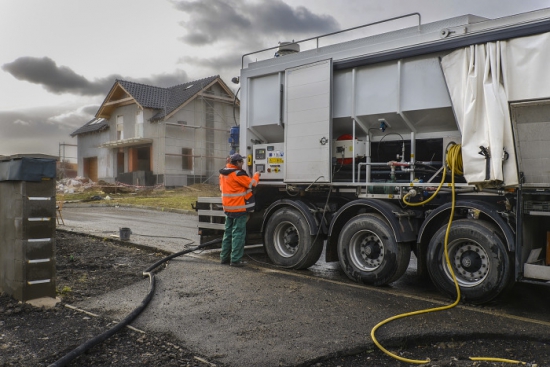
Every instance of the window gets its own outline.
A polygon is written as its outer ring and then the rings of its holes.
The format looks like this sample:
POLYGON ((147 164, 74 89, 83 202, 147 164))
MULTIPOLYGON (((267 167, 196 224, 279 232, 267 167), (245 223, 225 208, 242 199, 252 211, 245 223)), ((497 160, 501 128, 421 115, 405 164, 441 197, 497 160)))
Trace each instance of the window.
POLYGON ((117 115, 116 121, 117 133, 117 140, 122 140, 124 139, 123 128, 123 115, 117 115))
POLYGON ((193 152, 191 148, 182 148, 182 169, 185 170, 192 170, 193 168, 193 152))
POLYGON ((88 124, 90 125, 94 125, 102 122, 105 120, 102 118, 97 118, 93 120, 91 120, 93 121, 88 124))
POLYGON ((139 109, 136 111, 135 128, 135 137, 138 138, 142 138, 143 136, 143 111, 139 109))

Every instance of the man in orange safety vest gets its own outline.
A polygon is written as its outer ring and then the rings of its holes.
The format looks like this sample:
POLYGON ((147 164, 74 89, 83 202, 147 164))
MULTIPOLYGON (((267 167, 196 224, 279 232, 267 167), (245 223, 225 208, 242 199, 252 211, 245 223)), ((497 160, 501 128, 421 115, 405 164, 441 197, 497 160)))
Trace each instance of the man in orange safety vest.
POLYGON ((254 207, 252 188, 256 186, 259 181, 260 175, 257 171, 251 179, 243 168, 244 157, 237 153, 230 156, 230 163, 220 170, 219 182, 222 195, 222 203, 224 211, 226 215, 225 228, 220 256, 221 264, 228 264, 239 267, 243 266, 247 263, 242 260, 244 249, 246 233, 247 212, 253 211, 254 207))

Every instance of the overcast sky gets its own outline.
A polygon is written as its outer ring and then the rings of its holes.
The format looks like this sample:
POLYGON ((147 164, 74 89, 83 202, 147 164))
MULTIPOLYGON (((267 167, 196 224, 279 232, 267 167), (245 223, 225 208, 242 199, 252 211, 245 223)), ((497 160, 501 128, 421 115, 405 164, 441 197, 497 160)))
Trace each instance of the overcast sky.
MULTIPOLYGON (((231 86, 230 77, 239 75, 242 54, 277 45, 279 41, 296 40, 418 11, 424 23, 466 14, 495 18, 550 7, 549 0, 197 0, 0 0, 0 155, 31 153, 58 154, 60 143, 76 144, 76 139, 68 135, 93 117, 116 78, 166 87, 218 74, 231 86)), ((394 27, 413 26, 415 19, 409 19, 390 25, 394 27)))

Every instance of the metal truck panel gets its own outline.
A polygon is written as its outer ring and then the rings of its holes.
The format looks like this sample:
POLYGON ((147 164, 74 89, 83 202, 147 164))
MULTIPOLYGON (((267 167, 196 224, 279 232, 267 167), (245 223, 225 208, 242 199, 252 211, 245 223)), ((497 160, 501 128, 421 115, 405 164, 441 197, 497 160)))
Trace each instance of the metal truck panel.
POLYGON ((451 106, 451 102, 449 97, 438 57, 426 56, 402 61, 400 74, 401 78, 397 80, 400 84, 400 107, 402 111, 410 111, 422 109, 433 109, 451 106), (413 94, 409 91, 415 91, 413 94))
POLYGON ((349 117, 353 107, 352 100, 348 95, 352 90, 353 86, 352 81, 352 74, 350 70, 345 70, 341 71, 337 71, 333 73, 333 89, 334 93, 333 100, 333 118, 337 119, 338 118, 349 117))
POLYGON ((519 169, 523 174, 524 186, 550 187, 550 150, 547 145, 550 140, 550 100, 542 101, 515 104, 511 104, 512 119, 514 130, 514 135, 518 152, 518 163, 519 169))
POLYGON ((287 70, 285 74, 286 78, 285 100, 286 104, 285 131, 286 159, 285 182, 330 182, 330 176, 331 153, 330 146, 331 108, 331 94, 332 64, 330 60, 287 70))
MULTIPOLYGON (((375 65, 370 67, 358 69, 356 73, 357 77, 356 84, 356 99, 362 103, 356 103, 357 115, 370 115, 396 111, 398 99, 397 100, 398 85, 397 78, 398 76, 396 63, 385 63, 387 64, 375 65)), ((350 90, 347 95, 351 95, 350 90)))
MULTIPOLYGON (((506 43, 506 48, 503 62, 508 70, 505 76, 509 93, 508 97, 510 101, 515 101, 535 99, 539 99, 542 97, 550 98, 550 76, 547 70, 550 57, 550 33, 543 34, 508 40, 506 43)), ((550 25, 545 31, 550 31, 550 25)))
POLYGON ((389 121, 392 127, 392 131, 403 132, 410 132, 412 127, 416 133, 422 133, 438 131, 451 131, 456 129, 456 125, 444 78, 438 58, 433 56, 427 56, 408 60, 403 60, 376 65, 365 66, 355 69, 341 70, 334 72, 333 119, 343 119, 342 123, 349 124, 353 116, 358 117, 369 127, 377 125, 379 117, 389 121), (408 122, 399 113, 407 114, 408 122))
POLYGON ((251 92, 249 101, 250 105, 249 110, 250 126, 277 125, 280 123, 280 117, 281 113, 280 108, 280 79, 278 74, 273 74, 260 77, 257 77, 250 80, 250 90, 251 92))

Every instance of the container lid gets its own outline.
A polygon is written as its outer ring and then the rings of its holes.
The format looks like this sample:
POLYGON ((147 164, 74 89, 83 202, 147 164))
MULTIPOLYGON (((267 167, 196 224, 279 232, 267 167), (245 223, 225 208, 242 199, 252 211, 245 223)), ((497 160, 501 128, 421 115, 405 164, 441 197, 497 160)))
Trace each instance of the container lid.
POLYGON ((25 181, 38 182, 44 179, 54 179, 56 176, 56 159, 31 157, 25 156, 11 156, 6 159, 0 161, 0 181, 25 181))

